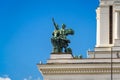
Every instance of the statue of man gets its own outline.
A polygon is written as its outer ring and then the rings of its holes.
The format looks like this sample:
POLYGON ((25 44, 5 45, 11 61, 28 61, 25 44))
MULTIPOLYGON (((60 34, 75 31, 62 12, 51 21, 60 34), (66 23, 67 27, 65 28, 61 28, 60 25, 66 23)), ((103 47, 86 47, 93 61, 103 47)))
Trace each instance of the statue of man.
POLYGON ((62 24, 62 27, 60 31, 60 38, 66 40, 66 29, 65 31, 66 25, 64 24, 62 24))
POLYGON ((70 43, 70 40, 67 39, 67 35, 72 34, 70 35, 74 34, 74 31, 71 29, 66 29, 66 25, 64 24, 62 24, 62 28, 60 30, 58 24, 55 23, 54 18, 52 18, 53 23, 55 28, 54 32, 52 33, 53 37, 52 36, 51 41, 53 45, 53 52, 56 53, 62 52, 64 48, 64 52, 71 52, 71 49, 70 48, 66 48, 68 47, 68 43, 70 43))
POLYGON ((64 24, 62 24, 62 28, 60 29, 60 33, 61 45, 63 49, 64 47, 64 52, 67 52, 68 43, 70 43, 70 40, 67 39, 67 32, 68 32, 66 28, 66 25, 64 24))
POLYGON ((62 49, 60 45, 60 36, 59 38, 60 34, 60 30, 58 24, 55 23, 54 18, 52 18, 53 24, 55 28, 55 29, 52 34, 53 36, 51 39, 51 40, 53 47, 53 51, 54 53, 58 52, 62 52, 62 49))

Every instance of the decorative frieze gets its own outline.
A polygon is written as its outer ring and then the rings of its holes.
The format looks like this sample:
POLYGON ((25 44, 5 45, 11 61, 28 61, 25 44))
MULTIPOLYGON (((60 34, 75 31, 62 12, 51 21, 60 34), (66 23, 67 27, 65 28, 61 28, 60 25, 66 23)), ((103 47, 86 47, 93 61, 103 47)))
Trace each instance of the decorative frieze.
MULTIPOLYGON (((56 68, 54 65, 54 68, 48 68, 50 67, 46 68, 39 68, 43 75, 50 75, 57 74, 55 75, 64 74, 110 74, 111 72, 111 68, 109 63, 109 67, 100 68, 96 67, 92 68, 90 65, 89 68, 78 68, 80 67, 76 68, 77 67, 73 68, 70 68, 69 65, 67 69, 66 67, 64 68, 56 68)), ((113 69, 113 73, 116 74, 120 74, 120 67, 115 67, 113 69)), ((115 66, 115 64, 113 65, 115 66)), ((72 66, 74 66, 73 64, 72 66)), ((45 64, 45 66, 46 66, 46 65, 45 64)))

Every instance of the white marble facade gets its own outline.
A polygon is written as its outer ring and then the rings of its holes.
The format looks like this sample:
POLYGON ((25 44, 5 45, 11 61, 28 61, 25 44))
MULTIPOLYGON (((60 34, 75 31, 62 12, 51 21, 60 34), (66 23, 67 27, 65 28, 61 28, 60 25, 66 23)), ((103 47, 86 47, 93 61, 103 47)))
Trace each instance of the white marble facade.
MULTIPOLYGON (((47 64, 38 64, 39 71, 43 74, 44 80, 111 80, 111 64, 110 59, 66 59, 68 60, 64 59, 51 59, 53 60, 49 60, 47 64)), ((113 64, 112 68, 113 68, 112 72, 113 80, 120 80, 120 59, 115 59, 113 60, 113 64)))
POLYGON ((96 16, 97 22, 97 34, 96 39, 97 37, 96 42, 96 47, 107 47, 116 46, 120 46, 120 0, 100 0, 100 4, 96 11, 97 17, 96 16), (110 31, 112 34, 112 43, 109 42, 110 36, 110 31), (110 6, 112 6, 112 13, 110 14, 110 6), (112 33, 110 30, 110 23, 112 26, 112 33), (110 21, 110 15, 112 15, 111 17, 113 18, 111 20, 113 21, 110 21))
POLYGON ((113 58, 117 58, 119 53, 120 53, 120 0, 100 0, 100 4, 98 8, 96 10, 97 27, 96 33, 97 31, 96 40, 96 45, 94 51, 90 52, 88 52, 89 58, 93 58, 93 57, 90 56, 93 56, 94 54, 94 58, 110 58, 111 57, 111 53, 113 53, 113 55, 118 55, 113 57, 113 58), (101 54, 102 53, 104 54, 101 54))

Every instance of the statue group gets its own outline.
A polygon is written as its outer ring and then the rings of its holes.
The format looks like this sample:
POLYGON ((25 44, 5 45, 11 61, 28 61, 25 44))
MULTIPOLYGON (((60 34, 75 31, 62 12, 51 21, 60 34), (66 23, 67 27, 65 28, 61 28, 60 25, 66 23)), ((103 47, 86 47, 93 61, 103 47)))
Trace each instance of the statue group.
POLYGON ((71 29, 66 29, 66 25, 64 24, 63 23, 61 28, 60 30, 58 24, 55 23, 54 18, 52 18, 53 23, 55 28, 54 32, 52 34, 51 42, 53 46, 53 50, 52 53, 72 53, 72 49, 68 47, 68 45, 70 42, 69 38, 68 40, 67 37, 69 35, 73 35, 74 33, 75 32, 71 29))

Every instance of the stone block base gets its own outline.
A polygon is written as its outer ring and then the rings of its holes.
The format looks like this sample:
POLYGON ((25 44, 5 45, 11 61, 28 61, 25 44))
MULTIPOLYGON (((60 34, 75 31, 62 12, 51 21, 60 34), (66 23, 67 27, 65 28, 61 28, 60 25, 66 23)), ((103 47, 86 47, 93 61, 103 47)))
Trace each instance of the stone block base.
POLYGON ((114 47, 115 46, 119 46, 120 48, 120 39, 115 39, 114 47))
POLYGON ((120 58, 120 51, 89 51, 88 54, 88 58, 111 58, 111 54, 112 54, 112 58, 120 58))
POLYGON ((50 58, 51 59, 70 59, 71 58, 72 59, 73 58, 72 54, 68 53, 51 53, 50 58))

